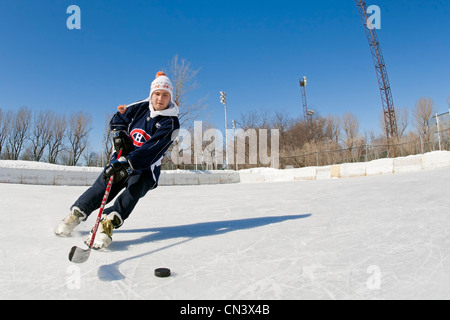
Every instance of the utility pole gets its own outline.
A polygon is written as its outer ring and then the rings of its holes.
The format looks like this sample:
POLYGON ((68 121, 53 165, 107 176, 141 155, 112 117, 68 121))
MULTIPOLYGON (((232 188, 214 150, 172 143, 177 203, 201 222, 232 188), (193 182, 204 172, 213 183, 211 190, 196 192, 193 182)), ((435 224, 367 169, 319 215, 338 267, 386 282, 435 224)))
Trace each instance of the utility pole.
POLYGON ((227 109, 226 92, 222 91, 220 91, 220 100, 223 105, 224 105, 225 117, 225 159, 225 165, 228 170, 228 139, 227 120, 227 109))
POLYGON ((232 120, 233 130, 234 130, 233 137, 233 156, 235 165, 235 169, 237 172, 238 168, 238 165, 236 157, 236 151, 235 153, 236 147, 236 141, 237 143, 236 136, 236 120, 232 120))

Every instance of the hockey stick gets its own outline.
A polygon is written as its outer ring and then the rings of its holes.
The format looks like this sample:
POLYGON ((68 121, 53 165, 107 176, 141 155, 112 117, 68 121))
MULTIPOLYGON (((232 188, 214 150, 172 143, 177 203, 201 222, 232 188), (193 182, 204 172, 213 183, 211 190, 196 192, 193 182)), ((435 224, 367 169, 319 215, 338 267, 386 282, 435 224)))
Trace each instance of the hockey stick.
MULTIPOLYGON (((111 175, 103 198, 97 218, 94 226, 92 232, 91 239, 89 244, 88 249, 83 249, 76 246, 72 247, 69 253, 69 260, 74 263, 83 263, 87 261, 90 255, 91 250, 94 242, 101 218, 102 214, 108 198, 114 178, 114 175, 111 175)), ((120 150, 118 154, 117 159, 121 158, 122 150, 120 150)))

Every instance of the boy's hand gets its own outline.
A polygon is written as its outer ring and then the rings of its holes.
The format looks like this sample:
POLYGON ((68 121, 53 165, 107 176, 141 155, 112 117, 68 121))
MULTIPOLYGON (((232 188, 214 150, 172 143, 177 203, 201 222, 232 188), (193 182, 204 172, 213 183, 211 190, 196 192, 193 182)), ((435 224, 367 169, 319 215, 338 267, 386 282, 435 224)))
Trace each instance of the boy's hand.
POLYGON ((122 154, 123 156, 127 156, 130 152, 134 151, 134 146, 131 138, 127 132, 123 130, 113 130, 111 133, 114 149, 115 150, 122 150, 122 154))
POLYGON ((113 160, 110 164, 106 166, 103 172, 103 179, 108 180, 113 174, 115 178, 115 182, 116 182, 120 181, 128 177, 133 171, 129 163, 125 157, 121 156, 119 159, 113 160))

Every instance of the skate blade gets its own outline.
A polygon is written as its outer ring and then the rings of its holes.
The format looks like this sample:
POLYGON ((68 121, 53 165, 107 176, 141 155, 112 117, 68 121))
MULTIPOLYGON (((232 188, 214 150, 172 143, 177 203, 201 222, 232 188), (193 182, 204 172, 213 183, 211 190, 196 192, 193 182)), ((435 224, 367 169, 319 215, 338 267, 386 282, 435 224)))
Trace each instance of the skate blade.
POLYGON ((82 249, 76 246, 75 246, 71 248, 69 255, 69 260, 74 263, 83 263, 87 261, 90 255, 91 249, 82 249))

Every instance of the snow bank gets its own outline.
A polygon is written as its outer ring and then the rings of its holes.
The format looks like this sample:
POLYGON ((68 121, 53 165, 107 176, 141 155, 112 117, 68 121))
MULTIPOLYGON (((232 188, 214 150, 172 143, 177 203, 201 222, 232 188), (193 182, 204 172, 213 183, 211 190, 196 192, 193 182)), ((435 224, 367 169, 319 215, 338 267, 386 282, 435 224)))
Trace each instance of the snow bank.
MULTIPOLYGON (((160 186, 179 185, 191 185, 243 183, 279 182, 286 181, 309 180, 318 180, 367 176, 414 172, 439 168, 450 167, 450 151, 437 151, 420 155, 416 155, 391 159, 380 159, 364 163, 349 163, 317 167, 312 167, 289 169, 257 168, 234 171, 230 170, 216 171, 200 171, 172 170, 162 171, 159 183, 160 186)), ((102 168, 82 167, 70 167, 36 162, 0 160, 0 183, 36 184, 41 185, 57 185, 88 186, 92 184, 101 172, 102 168)))
POLYGON ((87 186, 92 184, 98 176, 102 170, 101 168, 89 167, 72 167, 38 162, 24 161, 0 160, 0 183, 32 184, 39 185, 62 185, 83 186, 87 186))
POLYGON ((374 160, 369 162, 355 163, 348 163, 328 166, 278 170, 270 168, 259 168, 243 170, 239 171, 240 179, 240 183, 250 183, 271 182, 284 181, 307 180, 317 180, 341 178, 348 178, 366 176, 371 176, 400 173, 407 173, 440 168, 450 167, 450 151, 436 151, 420 155, 416 155, 404 157, 374 160))
MULTIPOLYGON (((74 167, 27 161, 0 160, 0 183, 30 184, 39 185, 56 185, 79 186, 90 186, 98 177, 103 168, 89 167, 74 167)), ((170 170, 162 172, 158 185, 195 185, 212 184, 235 183, 239 183, 239 176, 238 172, 229 170, 219 171, 198 171, 176 170, 170 170)))
POLYGON ((219 171, 200 171, 192 170, 194 171, 182 170, 164 170, 161 174, 159 182, 159 185, 165 185, 163 186, 174 185, 195 185, 212 184, 216 184, 239 183, 239 176, 238 172, 229 170, 219 171))

